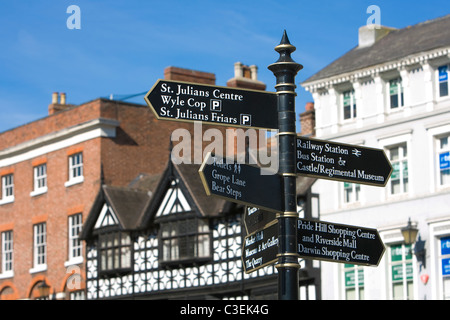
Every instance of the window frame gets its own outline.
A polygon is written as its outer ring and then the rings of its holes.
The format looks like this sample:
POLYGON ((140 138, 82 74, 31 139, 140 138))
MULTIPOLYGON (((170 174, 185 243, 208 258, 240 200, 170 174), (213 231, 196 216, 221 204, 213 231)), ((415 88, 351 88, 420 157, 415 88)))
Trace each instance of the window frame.
POLYGON ((14 202, 15 198, 14 193, 14 174, 12 173, 7 173, 9 174, 4 174, 1 178, 1 182, 2 192, 1 190, 2 197, 0 201, 0 205, 8 203, 14 202))
POLYGON ((389 287, 390 299, 395 300, 409 300, 414 299, 415 289, 414 291, 415 279, 415 273, 414 266, 415 264, 412 245, 407 245, 404 243, 393 243, 388 245, 389 264, 389 287), (394 284, 401 284, 402 288, 402 296, 398 299, 395 298, 394 284), (401 260, 392 260, 393 255, 392 251, 394 247, 396 248, 400 248, 401 252, 401 260), (401 272, 395 275, 403 277, 399 280, 394 281, 394 276, 395 276, 393 271, 396 266, 401 266, 401 272), (411 272, 409 273, 409 269, 411 272))
POLYGON ((344 182, 342 183, 343 187, 343 203, 347 205, 361 202, 361 185, 357 183, 344 182))
POLYGON ((178 217, 175 219, 164 219, 164 221, 160 221, 160 229, 158 234, 159 252, 159 263, 163 266, 178 265, 182 264, 184 265, 201 264, 210 261, 212 256, 212 233, 207 219, 202 219, 192 215, 187 215, 182 218, 178 217), (194 244, 190 247, 182 248, 180 245, 188 243, 194 244), (191 221, 196 229, 186 229, 191 221), (165 234, 165 229, 169 231, 169 234, 165 234), (185 228, 186 232, 181 231, 185 228), (195 242, 191 241, 193 238, 195 242))
POLYGON ((450 133, 445 133, 447 134, 442 134, 434 137, 435 141, 436 166, 437 178, 437 188, 443 188, 450 187, 450 133), (443 171, 445 171, 448 175, 447 179, 445 179, 449 181, 447 183, 443 183, 443 171), (446 159, 443 160, 447 163, 443 169, 442 165, 443 163, 442 158, 443 155, 446 159), (443 139, 447 139, 446 146, 443 147, 443 139))
POLYGON ((131 233, 126 231, 121 231, 114 228, 113 229, 106 227, 107 230, 102 230, 98 235, 98 244, 97 248, 98 252, 98 270, 101 275, 118 274, 125 274, 132 271, 133 263, 134 248, 131 233), (124 240, 129 242, 124 244, 124 240))
POLYGON ((81 233, 82 225, 82 213, 75 213, 77 214, 72 214, 68 216, 68 250, 67 254, 68 260, 65 264, 65 266, 73 264, 78 264, 83 262, 82 242, 79 238, 79 234, 81 233), (74 252, 78 252, 78 254, 74 254, 74 252))
POLYGON ((81 183, 84 181, 84 161, 83 152, 81 151, 82 152, 77 152, 68 156, 68 180, 65 184, 66 187, 76 184, 81 183))
POLYGON ((396 78, 390 79, 387 83, 387 87, 389 99, 389 110, 393 111, 401 109, 405 105, 404 102, 404 89, 402 84, 402 80, 401 76, 396 78), (393 95, 392 93, 393 87, 393 83, 395 85, 396 91, 393 95), (393 107, 393 101, 396 101, 397 105, 393 107))
POLYGON ((47 269, 47 222, 40 222, 42 223, 37 223, 33 225, 33 269, 29 271, 32 273, 42 271, 47 269))
POLYGON ((364 280, 365 280, 364 273, 364 267, 360 265, 346 264, 342 265, 343 282, 344 300, 364 300, 365 289, 365 285, 364 280), (352 285, 347 285, 347 279, 349 278, 346 276, 351 274, 353 274, 353 278, 354 284, 352 285), (348 293, 352 290, 354 290, 354 299, 349 299, 348 293))
POLYGON ((449 88, 450 84, 449 83, 450 68, 450 64, 445 64, 436 68, 436 73, 437 81, 436 79, 437 87, 437 98, 440 99, 444 99, 450 97, 449 88), (444 84, 445 82, 446 86, 446 95, 442 95, 441 90, 441 83, 444 84), (445 75, 445 80, 442 79, 442 82, 440 77, 444 77, 444 73, 445 75), (441 72, 441 69, 444 69, 444 67, 446 72, 441 72))
POLYGON ((343 121, 351 121, 357 118, 357 106, 356 102, 355 89, 352 89, 348 90, 342 91, 341 95, 342 117, 343 121), (348 104, 350 105, 346 105, 346 96, 348 93, 350 103, 348 104), (346 117, 346 110, 347 106, 349 109, 349 117, 346 117))
POLYGON ((0 248, 1 255, 0 256, 0 278, 5 278, 14 276, 14 235, 13 230, 6 230, 1 232, 0 243, 1 247, 0 248))
POLYGON ((409 162, 408 153, 411 153, 408 149, 408 144, 405 140, 405 142, 392 145, 385 147, 388 159, 391 163, 393 170, 391 176, 389 180, 389 185, 388 192, 390 196, 394 196, 406 194, 410 193, 410 185, 409 162), (393 181, 398 179, 400 183, 400 192, 393 192, 393 181), (397 148, 399 148, 398 159, 392 160, 392 150, 397 148), (398 162, 399 166, 399 178, 397 179, 394 176, 395 170, 395 166, 398 162), (404 154, 406 149, 406 155, 404 154), (404 176, 406 171, 406 177, 404 176), (405 182, 405 177, 406 179, 406 185, 405 182), (405 162, 406 164, 406 169, 405 166, 405 162))
POLYGON ((33 191, 29 195, 34 196, 42 194, 47 192, 48 191, 47 180, 47 165, 48 164, 44 163, 33 167, 33 191))

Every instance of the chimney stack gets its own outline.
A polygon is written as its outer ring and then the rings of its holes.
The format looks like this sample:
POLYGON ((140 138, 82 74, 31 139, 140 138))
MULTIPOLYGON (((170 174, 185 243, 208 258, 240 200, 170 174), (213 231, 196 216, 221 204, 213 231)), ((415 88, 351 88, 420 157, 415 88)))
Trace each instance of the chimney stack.
POLYGON ((315 136, 315 116, 314 103, 312 102, 307 102, 305 106, 305 112, 301 113, 299 117, 300 117, 300 122, 301 130, 300 135, 305 136, 315 136))
POLYGON ((51 103, 48 108, 48 112, 50 116, 51 115, 64 110, 68 109, 73 106, 71 105, 66 104, 66 93, 62 93, 54 92, 52 95, 52 99, 51 103))
POLYGON ((258 69, 256 65, 247 66, 237 61, 234 65, 234 78, 227 81, 227 87, 231 87, 256 90, 262 90, 262 91, 266 90, 266 85, 262 82, 257 79, 257 71, 258 69))
POLYGON ((207 84, 211 85, 215 85, 216 78, 214 73, 210 73, 199 71, 169 66, 164 69, 164 79, 169 80, 183 81, 195 83, 207 84))
POLYGON ((371 24, 367 25, 365 25, 359 28, 358 41, 359 41, 358 46, 360 48, 368 47, 373 45, 376 42, 385 36, 390 32, 397 29, 379 25, 371 24))
POLYGON ((57 104, 58 102, 58 92, 54 92, 52 95, 52 104, 57 104))
POLYGON ((61 93, 60 96, 60 103, 61 105, 65 105, 66 103, 66 95, 65 93, 61 93))

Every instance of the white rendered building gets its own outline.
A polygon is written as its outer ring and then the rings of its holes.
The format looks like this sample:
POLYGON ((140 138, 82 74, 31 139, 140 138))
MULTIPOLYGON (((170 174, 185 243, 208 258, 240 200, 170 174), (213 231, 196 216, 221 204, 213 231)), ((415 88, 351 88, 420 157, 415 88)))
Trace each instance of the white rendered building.
POLYGON ((371 25, 361 27, 359 31, 359 45, 302 83, 303 87, 313 95, 315 107, 316 138, 383 149, 391 162, 393 169, 391 177, 384 188, 319 179, 313 186, 313 192, 320 194, 320 220, 377 229, 386 247, 383 258, 377 267, 363 267, 321 261, 322 299, 450 299, 450 103, 449 86, 450 58, 450 15, 439 18, 402 29, 371 25), (407 226, 409 218, 419 231, 415 244, 406 245, 400 230, 407 226))

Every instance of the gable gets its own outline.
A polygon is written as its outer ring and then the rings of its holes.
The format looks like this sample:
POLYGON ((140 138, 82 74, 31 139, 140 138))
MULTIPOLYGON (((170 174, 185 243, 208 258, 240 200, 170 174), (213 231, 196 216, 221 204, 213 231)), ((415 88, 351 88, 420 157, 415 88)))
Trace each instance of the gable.
POLYGON ((187 212, 193 211, 192 210, 191 206, 188 202, 184 193, 180 187, 178 179, 172 181, 163 198, 156 212, 156 217, 160 217, 178 213, 187 212))
POLYGON ((117 226, 119 225, 119 221, 111 206, 110 206, 106 203, 104 203, 104 204, 101 211, 99 216, 95 224, 94 229, 97 229, 109 226, 117 226))

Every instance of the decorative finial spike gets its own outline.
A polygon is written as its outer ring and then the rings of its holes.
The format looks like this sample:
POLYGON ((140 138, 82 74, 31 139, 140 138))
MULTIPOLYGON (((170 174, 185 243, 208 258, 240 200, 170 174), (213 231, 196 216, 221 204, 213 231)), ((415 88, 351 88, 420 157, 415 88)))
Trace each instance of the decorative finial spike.
POLYGON ((275 63, 268 66, 269 70, 274 71, 279 68, 286 65, 287 62, 290 66, 296 73, 304 67, 300 64, 296 63, 291 57, 291 53, 295 51, 296 47, 291 44, 288 38, 286 30, 284 30, 282 38, 280 44, 274 48, 280 55, 279 59, 275 63))
POLYGON ((289 39, 287 35, 287 34, 286 30, 284 30, 282 38, 280 44, 283 45, 283 44, 285 45, 290 44, 289 39))

